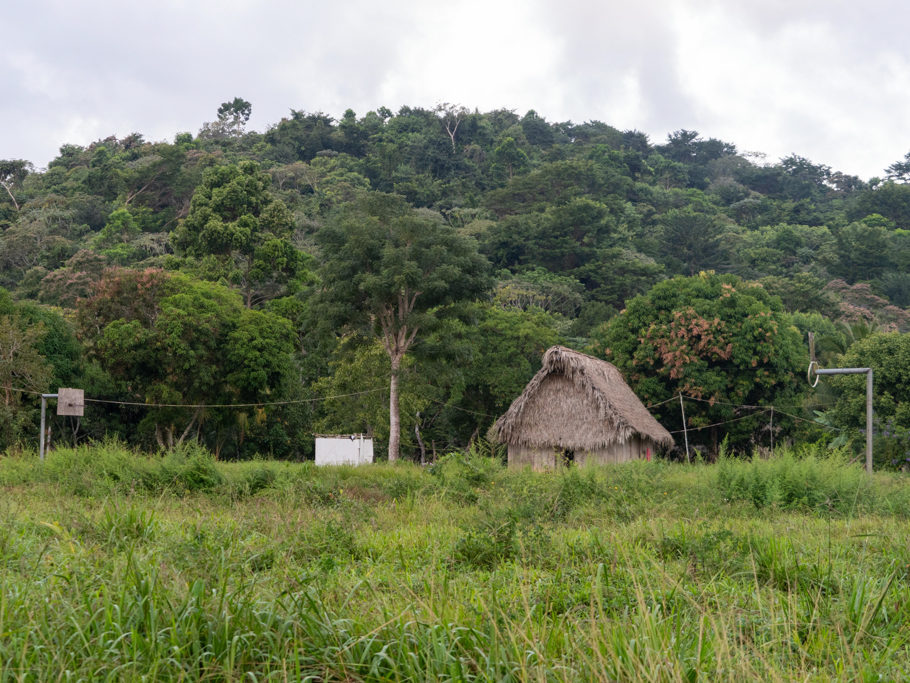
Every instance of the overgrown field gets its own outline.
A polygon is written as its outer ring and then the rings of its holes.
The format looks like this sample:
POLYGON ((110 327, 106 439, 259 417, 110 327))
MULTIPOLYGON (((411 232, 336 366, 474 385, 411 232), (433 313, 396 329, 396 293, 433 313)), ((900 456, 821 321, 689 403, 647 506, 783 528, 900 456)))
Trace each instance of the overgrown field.
POLYGON ((0 458, 0 676, 4 680, 532 680, 896 680, 910 678, 910 487, 904 474, 876 474, 872 479, 839 458, 789 452, 772 460, 688 466, 654 462, 541 474, 507 471, 494 460, 456 454, 425 470, 409 465, 316 469, 313 465, 266 462, 217 464, 203 452, 188 450, 163 458, 143 457, 112 445, 53 452, 42 465, 32 454, 0 458))

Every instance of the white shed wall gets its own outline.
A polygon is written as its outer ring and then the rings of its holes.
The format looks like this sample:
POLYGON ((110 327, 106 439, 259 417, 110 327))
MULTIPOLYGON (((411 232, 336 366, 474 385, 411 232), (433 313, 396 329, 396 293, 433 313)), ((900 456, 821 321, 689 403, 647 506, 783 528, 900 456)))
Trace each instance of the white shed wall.
POLYGON ((315 465, 359 465, 373 462, 373 438, 356 435, 352 436, 345 436, 316 437, 315 450, 315 465))

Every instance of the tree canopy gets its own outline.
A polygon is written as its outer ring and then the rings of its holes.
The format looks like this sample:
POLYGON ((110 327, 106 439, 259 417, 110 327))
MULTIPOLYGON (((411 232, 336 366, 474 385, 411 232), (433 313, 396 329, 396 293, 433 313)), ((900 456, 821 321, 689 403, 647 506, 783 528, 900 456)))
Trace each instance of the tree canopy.
POLYGON ((400 419, 398 413, 398 374, 403 359, 430 318, 440 313, 439 309, 455 302, 476 297, 488 286, 487 266, 471 240, 462 236, 434 215, 413 211, 401 197, 375 194, 366 196, 356 205, 340 212, 316 235, 323 254, 321 273, 323 288, 320 298, 320 309, 328 320, 370 333, 380 340, 390 360, 390 404, 389 459, 397 460, 400 435, 400 419))
MULTIPOLYGON (((223 100, 196 132, 177 132, 171 140, 149 141, 141 132, 102 138, 84 146, 66 143, 43 171, 18 158, 0 161, 0 286, 10 291, 9 308, 0 310, 7 333, 24 335, 54 379, 117 400, 143 404, 169 393, 186 402, 259 402, 279 394, 300 401, 265 411, 241 408, 198 416, 187 435, 236 456, 262 451, 307 458, 315 429, 344 423, 339 394, 388 374, 390 399, 356 410, 356 428, 384 437, 401 423, 401 457, 420 457, 428 442, 458 446, 478 437, 533 373, 544 345, 556 341, 580 349, 610 349, 647 400, 663 400, 680 391, 695 397, 686 412, 692 429, 723 421, 719 429, 693 432, 709 452, 725 433, 740 452, 771 441, 763 410, 772 403, 808 422, 774 419, 774 435, 795 438, 801 425, 833 424, 834 414, 815 415, 813 393, 787 379, 806 358, 799 336, 813 330, 827 339, 826 362, 833 363, 869 334, 910 332, 910 177, 903 149, 880 179, 865 181, 796 154, 772 161, 702 132, 680 128, 660 140, 598 120, 552 122, 539 110, 476 110, 458 103, 330 113, 296 108, 262 132, 247 129, 253 104, 240 96, 223 100), (400 382, 400 409, 390 394, 400 382)), ((72 440, 114 433, 143 446, 179 441, 194 413, 120 406, 66 426, 72 440)), ((683 427, 676 412, 660 406, 657 414, 676 430, 683 427)), ((18 406, 27 428, 35 407, 25 398, 18 406)), ((833 382, 822 402, 835 403, 845 390, 833 382)))
MULTIPOLYGON (((629 300, 625 310, 594 333, 596 351, 624 372, 635 392, 648 404, 658 404, 681 394, 692 399, 686 412, 687 428, 695 429, 694 440, 715 445, 720 430, 712 426, 749 415, 762 405, 792 405, 798 396, 797 378, 808 357, 801 347, 801 337, 778 300, 768 295, 762 287, 742 281, 734 276, 703 273, 690 278, 678 277, 656 284, 648 293, 629 300)), ((745 441, 757 442, 764 424, 749 420, 723 426, 734 447, 745 441)), ((682 426, 677 405, 665 403, 654 408, 664 423, 682 426)))

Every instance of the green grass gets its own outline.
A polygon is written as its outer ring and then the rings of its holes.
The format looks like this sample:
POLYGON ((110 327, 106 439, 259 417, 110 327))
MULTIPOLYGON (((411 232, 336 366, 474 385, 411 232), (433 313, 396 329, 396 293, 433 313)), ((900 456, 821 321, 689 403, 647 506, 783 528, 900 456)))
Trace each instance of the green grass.
POLYGON ((689 466, 655 462, 539 474, 506 470, 491 460, 453 455, 425 470, 410 465, 327 468, 276 462, 219 463, 190 447, 162 458, 135 455, 116 444, 52 452, 44 464, 28 453, 0 460, 0 680, 508 680, 514 681, 635 680, 901 680, 910 676, 910 553, 906 540, 910 507, 906 477, 897 473, 867 477, 858 466, 808 449, 772 459, 689 466))

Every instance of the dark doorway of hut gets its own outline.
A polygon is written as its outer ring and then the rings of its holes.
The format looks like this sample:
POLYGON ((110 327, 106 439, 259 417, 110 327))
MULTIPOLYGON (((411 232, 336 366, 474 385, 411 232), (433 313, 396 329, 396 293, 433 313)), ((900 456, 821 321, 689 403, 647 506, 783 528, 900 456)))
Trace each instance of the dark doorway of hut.
POLYGON ((568 467, 575 463, 575 453, 574 449, 563 449, 561 455, 561 461, 564 466, 568 467))

